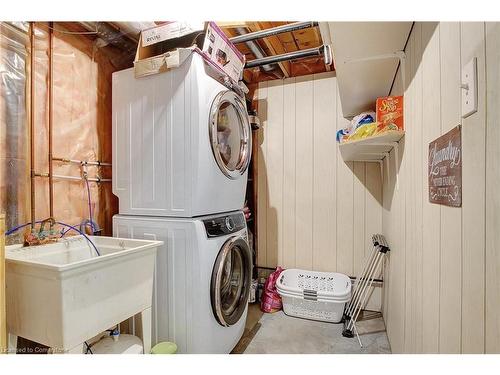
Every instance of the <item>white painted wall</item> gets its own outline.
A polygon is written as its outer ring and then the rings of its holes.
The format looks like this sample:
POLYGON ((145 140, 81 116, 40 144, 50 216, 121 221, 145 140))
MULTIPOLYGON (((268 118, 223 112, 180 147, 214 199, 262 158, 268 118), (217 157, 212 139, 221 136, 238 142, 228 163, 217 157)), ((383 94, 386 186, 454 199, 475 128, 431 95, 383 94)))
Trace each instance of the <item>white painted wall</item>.
POLYGON ((393 94, 405 94, 405 118, 406 136, 401 144, 398 163, 399 183, 397 188, 394 156, 392 152, 389 173, 384 173, 382 209, 379 203, 382 197, 378 164, 344 163, 335 142, 335 130, 347 124, 341 113, 335 77, 332 73, 262 83, 258 89, 259 115, 263 121, 262 144, 259 149, 258 228, 259 266, 272 267, 279 265, 319 270, 330 270, 354 274, 369 246, 370 235, 382 229, 392 249, 385 269, 384 316, 393 353, 500 353, 500 134, 500 23, 416 23, 407 46, 406 88, 402 89, 400 78, 396 79, 393 94), (462 123, 463 171, 463 207, 458 209, 428 203, 427 156, 429 142, 462 123), (461 119, 461 101, 460 82, 461 69, 473 56, 478 58, 478 112, 465 119, 461 119))
POLYGON ((361 271, 365 255, 370 249, 372 234, 381 232, 382 227, 382 193, 380 179, 380 168, 377 163, 345 162, 341 159, 335 138, 337 129, 344 127, 348 122, 342 116, 335 73, 324 73, 261 83, 257 91, 259 117, 262 124, 261 143, 258 154, 258 267, 282 266, 324 271, 336 271, 351 275, 361 271))
POLYGON ((399 189, 396 188, 395 169, 390 172, 391 180, 384 180, 383 230, 392 248, 385 274, 384 316, 393 353, 500 353, 500 347, 500 218, 500 200, 498 194, 500 179, 500 124, 500 72, 497 65, 500 60, 500 25, 480 23, 416 23, 407 46, 406 87, 404 91, 398 78, 392 93, 405 95, 405 122, 406 132, 399 163, 399 189), (459 124, 462 123, 463 173, 463 208, 453 208, 428 203, 427 156, 429 142, 459 124), (473 56, 478 58, 478 112, 461 120, 460 70, 473 56))

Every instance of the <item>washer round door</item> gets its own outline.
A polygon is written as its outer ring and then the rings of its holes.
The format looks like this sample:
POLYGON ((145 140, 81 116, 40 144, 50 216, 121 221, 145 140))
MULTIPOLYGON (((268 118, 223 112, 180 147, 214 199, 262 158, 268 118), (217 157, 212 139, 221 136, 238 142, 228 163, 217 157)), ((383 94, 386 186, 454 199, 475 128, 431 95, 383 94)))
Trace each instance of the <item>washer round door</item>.
POLYGON ((211 285, 211 302, 214 315, 217 321, 223 326, 230 326, 238 322, 244 312, 248 302, 251 280, 251 273, 252 263, 250 250, 246 241, 240 237, 235 236, 225 242, 217 257, 212 274, 211 285))
POLYGON ((244 101, 236 94, 232 91, 227 90, 222 92, 217 95, 212 105, 210 115, 209 124, 212 152, 219 167, 226 176, 232 179, 237 179, 240 175, 244 174, 248 167, 251 155, 251 136, 250 125, 244 101))

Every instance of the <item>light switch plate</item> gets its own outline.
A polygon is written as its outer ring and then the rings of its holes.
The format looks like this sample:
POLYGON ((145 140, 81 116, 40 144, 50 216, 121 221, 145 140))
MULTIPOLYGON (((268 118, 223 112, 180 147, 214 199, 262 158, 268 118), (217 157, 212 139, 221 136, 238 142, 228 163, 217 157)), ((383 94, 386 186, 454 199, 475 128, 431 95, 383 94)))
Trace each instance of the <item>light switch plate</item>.
POLYGON ((461 79, 462 83, 461 87, 462 107, 462 118, 465 118, 478 111, 477 110, 477 58, 475 57, 465 65, 462 69, 461 79))

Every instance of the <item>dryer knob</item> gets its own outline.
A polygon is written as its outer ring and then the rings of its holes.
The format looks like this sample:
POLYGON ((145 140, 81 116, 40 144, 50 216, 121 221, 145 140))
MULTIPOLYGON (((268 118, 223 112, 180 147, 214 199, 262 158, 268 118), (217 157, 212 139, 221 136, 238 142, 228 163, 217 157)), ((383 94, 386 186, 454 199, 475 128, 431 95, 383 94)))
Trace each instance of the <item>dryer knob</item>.
POLYGON ((226 217, 225 224, 226 224, 226 228, 230 231, 234 230, 235 227, 233 219, 230 217, 226 217))

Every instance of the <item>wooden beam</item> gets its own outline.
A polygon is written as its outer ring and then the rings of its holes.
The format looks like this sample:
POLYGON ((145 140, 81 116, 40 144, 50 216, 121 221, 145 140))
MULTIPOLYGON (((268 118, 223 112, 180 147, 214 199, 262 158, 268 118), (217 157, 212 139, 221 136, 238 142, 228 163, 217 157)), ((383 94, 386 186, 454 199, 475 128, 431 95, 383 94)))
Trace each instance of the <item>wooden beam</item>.
POLYGON ((317 38, 317 37, 313 29, 309 28, 310 29, 305 29, 294 31, 292 32, 296 41, 298 45, 299 49, 306 49, 321 46, 321 40, 317 38))
POLYGON ((243 78, 246 83, 249 84, 253 82, 253 75, 252 70, 249 69, 245 69, 243 72, 243 78))
POLYGON ((250 106, 249 110, 255 110, 256 112, 256 107, 257 101, 255 95, 255 93, 258 87, 258 83, 252 83, 247 85, 249 91, 246 96, 247 99, 251 101, 251 108, 250 106))
POLYGON ((292 76, 296 77, 299 76, 317 73, 324 72, 326 71, 326 67, 323 57, 315 57, 308 59, 304 59, 293 62, 291 66, 292 70, 292 76))
MULTIPOLYGON (((272 36, 261 39, 273 55, 277 55, 282 54, 288 52, 283 45, 277 36, 272 36)), ((269 22, 255 22, 251 23, 250 22, 248 27, 252 32, 270 28, 274 26, 269 22)), ((287 78, 291 76, 291 66, 289 61, 278 62, 278 64, 285 77, 287 78)))
POLYGON ((245 21, 216 21, 217 26, 218 26, 223 29, 226 28, 249 27, 248 26, 249 22, 245 21))

